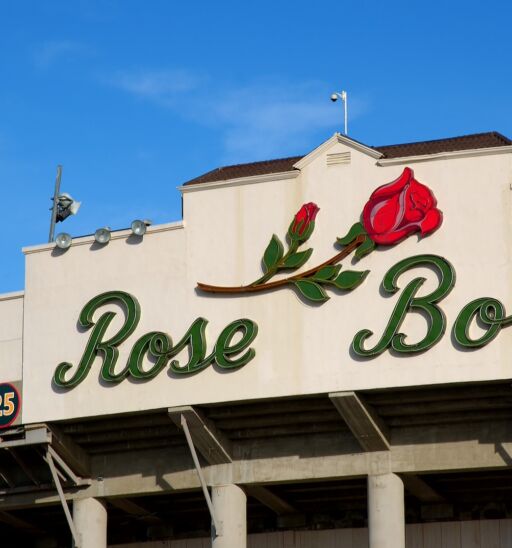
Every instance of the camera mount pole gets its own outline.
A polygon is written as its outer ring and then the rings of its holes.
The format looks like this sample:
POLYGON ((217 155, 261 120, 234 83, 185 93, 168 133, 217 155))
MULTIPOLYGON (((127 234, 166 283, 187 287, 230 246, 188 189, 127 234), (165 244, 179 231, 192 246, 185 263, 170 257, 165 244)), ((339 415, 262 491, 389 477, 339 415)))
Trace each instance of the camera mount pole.
POLYGON ((54 235, 57 213, 59 200, 58 200, 60 189, 61 178, 62 170, 62 166, 58 164, 57 169, 57 174, 55 184, 54 194, 53 199, 53 205, 51 209, 51 219, 49 237, 48 243, 52 243, 54 240, 54 235))

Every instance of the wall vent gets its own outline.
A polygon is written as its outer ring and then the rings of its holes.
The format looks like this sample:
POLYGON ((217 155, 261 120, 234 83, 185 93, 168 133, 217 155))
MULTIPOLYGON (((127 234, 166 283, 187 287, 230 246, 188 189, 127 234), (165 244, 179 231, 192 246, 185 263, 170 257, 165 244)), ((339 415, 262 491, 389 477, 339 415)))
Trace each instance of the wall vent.
POLYGON ((346 151, 348 152, 344 152, 327 154, 327 158, 326 161, 328 166, 332 165, 345 164, 350 164, 351 159, 351 155, 350 151, 346 151))

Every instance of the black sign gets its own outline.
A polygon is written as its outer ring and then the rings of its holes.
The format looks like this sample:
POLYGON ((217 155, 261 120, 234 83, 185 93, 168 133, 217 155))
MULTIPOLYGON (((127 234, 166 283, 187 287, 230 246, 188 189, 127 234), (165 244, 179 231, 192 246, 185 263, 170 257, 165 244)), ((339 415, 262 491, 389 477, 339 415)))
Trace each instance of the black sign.
POLYGON ((11 383, 0 384, 0 429, 10 426, 17 418, 21 405, 21 398, 17 389, 11 383))

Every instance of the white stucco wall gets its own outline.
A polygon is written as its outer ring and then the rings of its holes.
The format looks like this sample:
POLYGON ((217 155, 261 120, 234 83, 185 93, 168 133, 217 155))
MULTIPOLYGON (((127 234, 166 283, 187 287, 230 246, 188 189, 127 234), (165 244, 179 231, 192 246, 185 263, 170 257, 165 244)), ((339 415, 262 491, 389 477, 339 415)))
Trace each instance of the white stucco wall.
POLYGON ((0 295, 0 382, 10 382, 17 381, 22 379, 22 340, 23 318, 23 292, 17 292, 0 295))
MULTIPOLYGON (((151 227, 140 244, 121 234, 102 249, 83 238, 62 255, 46 245, 27 249, 24 328, 24 422, 31 422, 193 404, 375 388, 511 378, 512 328, 505 328, 493 342, 480 350, 465 352, 455 347, 449 334, 460 308, 476 297, 495 296, 512 312, 511 215, 512 154, 473 155, 382 166, 371 156, 338 142, 328 150, 323 150, 294 177, 232 185, 213 184, 184 192, 185 223, 151 227), (362 286, 345 296, 328 290, 331 299, 320 307, 304 303, 291 288, 239 296, 207 295, 194 290, 198 281, 221 285, 242 285, 259 277, 261 256, 273 232, 283 239, 294 214, 304 202, 314 201, 320 208, 313 236, 306 246, 315 250, 305 270, 335 254, 334 241, 358 221, 364 205, 375 188, 396 178, 407 164, 414 169, 416 178, 433 190, 445 219, 439 231, 419 241, 416 235, 393 247, 373 252, 354 267, 345 259, 344 267, 372 271, 362 286), (99 357, 86 380, 71 390, 56 390, 51 381, 58 362, 67 361, 77 364, 90 334, 77 330, 77 318, 86 301, 108 290, 125 290, 138 298, 143 313, 137 331, 120 346, 119 368, 123 367, 134 342, 145 332, 162 329, 178 341, 196 317, 208 318, 209 351, 223 327, 237 318, 250 318, 259 325, 259 333, 253 344, 257 355, 247 366, 227 373, 212 367, 189 377, 175 378, 165 370, 147 382, 125 381, 109 387, 99 383, 99 357), (448 331, 439 344, 421 355, 400 358, 387 352, 372 360, 354 360, 348 349, 356 332, 366 327, 375 332, 372 344, 380 337, 399 295, 383 298, 378 291, 385 272, 402 258, 423 253, 442 255, 452 263, 457 273, 455 288, 440 304, 448 319, 448 331), (351 165, 326 166, 326 153, 351 151, 351 165)), ((425 330, 424 319, 410 315, 402 327, 412 341, 421 339, 425 330)), ((428 292, 437 284, 431 271, 421 269, 428 281, 420 292, 428 292)), ((401 287, 420 274, 419 268, 400 278, 401 287)))

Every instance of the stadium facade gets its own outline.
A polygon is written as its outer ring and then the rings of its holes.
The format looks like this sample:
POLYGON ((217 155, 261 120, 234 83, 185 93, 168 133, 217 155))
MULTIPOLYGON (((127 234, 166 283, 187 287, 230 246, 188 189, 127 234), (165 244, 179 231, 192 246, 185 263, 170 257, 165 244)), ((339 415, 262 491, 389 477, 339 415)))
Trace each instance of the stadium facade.
POLYGON ((84 548, 121 547, 314 548, 508 548, 512 547, 512 212, 512 141, 494 132, 433 141, 376 147, 336 134, 306 156, 219 168, 182 185, 183 221, 149 227, 143 236, 116 230, 106 246, 91 237, 74 238, 69 250, 47 244, 26 248, 25 291, 0 296, 0 545, 46 548, 74 545, 84 548))

